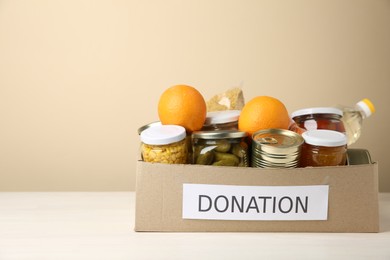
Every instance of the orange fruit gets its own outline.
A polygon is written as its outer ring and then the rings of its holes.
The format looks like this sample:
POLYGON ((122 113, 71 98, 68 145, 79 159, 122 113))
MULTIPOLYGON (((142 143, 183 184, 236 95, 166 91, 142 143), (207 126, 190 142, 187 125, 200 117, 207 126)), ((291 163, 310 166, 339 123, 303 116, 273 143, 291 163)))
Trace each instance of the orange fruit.
POLYGON ((192 86, 184 85, 175 85, 165 90, 160 97, 158 105, 158 114, 162 124, 171 124, 183 126, 189 132, 193 132, 202 128, 206 118, 207 109, 205 100, 199 91, 192 86))
POLYGON ((238 124, 239 126, 239 130, 246 132, 251 136, 255 132, 260 130, 273 128, 288 129, 290 121, 289 115, 287 110, 284 104, 279 100, 273 97, 267 96, 257 96, 244 105, 240 115, 238 124))

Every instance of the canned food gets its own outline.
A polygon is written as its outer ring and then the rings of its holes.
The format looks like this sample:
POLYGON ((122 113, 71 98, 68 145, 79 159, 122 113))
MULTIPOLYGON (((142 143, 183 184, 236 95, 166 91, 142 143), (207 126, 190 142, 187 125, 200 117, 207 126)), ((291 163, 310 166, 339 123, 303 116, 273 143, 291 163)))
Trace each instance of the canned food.
POLYGON ((142 143, 141 148, 142 152, 143 160, 147 162, 165 163, 172 164, 183 164, 187 162, 187 148, 186 133, 185 128, 180 126, 174 125, 156 125, 158 126, 153 126, 141 132, 141 139, 142 143))
POLYGON ((193 163, 195 164, 221 166, 240 166, 244 167, 249 166, 248 146, 245 140, 247 135, 245 132, 230 130, 222 130, 218 131, 201 131, 193 132, 192 136, 193 156, 193 163))
POLYGON ((218 111, 208 112, 206 118, 202 131, 223 130, 238 130, 238 119, 241 111, 239 110, 227 110, 223 111, 218 111))
POLYGON ((299 166, 302 145, 304 141, 302 136, 292 131, 283 129, 267 129, 258 131, 253 134, 251 165, 252 167, 271 168, 295 168, 299 166))
POLYGON ((371 164, 372 162, 372 160, 369 152, 367 149, 353 148, 354 149, 348 148, 347 151, 347 165, 354 165, 367 164, 371 164))
POLYGON ((302 134, 305 142, 302 149, 301 166, 304 167, 310 166, 314 167, 319 166, 330 166, 345 165, 347 157, 347 139, 346 135, 336 131, 328 130, 310 130, 312 131, 307 131, 302 134))
POLYGON ((341 119, 342 119, 343 113, 341 109, 330 107, 315 107, 313 108, 309 108, 298 110, 292 113, 291 116, 298 126, 298 127, 302 128, 306 130, 314 130, 321 129, 332 130, 340 132, 345 133, 345 128, 343 123, 341 119))

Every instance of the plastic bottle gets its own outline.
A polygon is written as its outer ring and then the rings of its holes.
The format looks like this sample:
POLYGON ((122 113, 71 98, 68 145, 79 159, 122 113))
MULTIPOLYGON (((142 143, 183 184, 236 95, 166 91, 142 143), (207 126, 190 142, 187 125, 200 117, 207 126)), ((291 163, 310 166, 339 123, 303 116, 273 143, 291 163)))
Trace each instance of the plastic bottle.
POLYGON ((343 111, 343 115, 342 120, 344 124, 345 129, 348 140, 348 145, 355 143, 359 138, 361 134, 361 129, 363 124, 363 120, 371 115, 375 112, 375 108, 373 104, 369 99, 366 98, 356 103, 355 107, 337 106, 343 111))

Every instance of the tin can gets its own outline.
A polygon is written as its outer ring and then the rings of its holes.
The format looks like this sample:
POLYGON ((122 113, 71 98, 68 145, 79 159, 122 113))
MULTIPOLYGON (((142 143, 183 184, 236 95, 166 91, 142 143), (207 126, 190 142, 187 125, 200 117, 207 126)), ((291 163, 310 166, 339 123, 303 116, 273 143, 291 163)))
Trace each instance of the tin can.
POLYGON ((283 129, 266 129, 255 132, 252 136, 253 141, 252 145, 251 167, 272 168, 295 168, 299 166, 302 144, 305 142, 302 136, 292 131, 283 129))
POLYGON ((369 152, 367 149, 353 148, 348 148, 347 151, 347 165, 353 165, 368 164, 372 164, 372 160, 369 152))
POLYGON ((247 136, 245 132, 230 130, 221 130, 217 131, 198 131, 192 133, 193 159, 193 164, 221 166, 236 166, 245 167, 249 166, 248 146, 245 140, 247 136))

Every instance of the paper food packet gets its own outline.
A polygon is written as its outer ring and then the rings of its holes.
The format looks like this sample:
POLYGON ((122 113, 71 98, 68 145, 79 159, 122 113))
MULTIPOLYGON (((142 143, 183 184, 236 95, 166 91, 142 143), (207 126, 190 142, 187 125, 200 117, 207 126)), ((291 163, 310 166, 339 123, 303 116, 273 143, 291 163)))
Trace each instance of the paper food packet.
POLYGON ((230 110, 241 110, 243 107, 245 103, 243 93, 241 89, 239 88, 233 88, 221 93, 216 95, 206 102, 207 108, 207 112, 219 111, 230 110))

